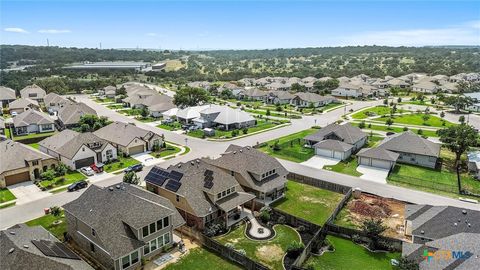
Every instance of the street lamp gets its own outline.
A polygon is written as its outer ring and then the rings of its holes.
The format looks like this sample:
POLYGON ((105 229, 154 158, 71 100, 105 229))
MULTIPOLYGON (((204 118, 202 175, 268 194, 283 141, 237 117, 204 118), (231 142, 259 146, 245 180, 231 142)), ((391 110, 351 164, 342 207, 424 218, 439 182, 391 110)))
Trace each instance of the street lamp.
POLYGON ((185 145, 189 144, 188 143, 188 138, 185 138, 185 145))

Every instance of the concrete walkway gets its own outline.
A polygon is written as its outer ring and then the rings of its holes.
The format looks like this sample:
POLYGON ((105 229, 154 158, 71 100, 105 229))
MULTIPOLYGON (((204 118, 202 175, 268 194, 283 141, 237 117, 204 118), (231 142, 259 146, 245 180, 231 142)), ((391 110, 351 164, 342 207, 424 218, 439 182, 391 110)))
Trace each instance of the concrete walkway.
POLYGON ((256 238, 266 238, 270 236, 272 232, 271 231, 271 230, 265 227, 264 227, 259 223, 250 210, 247 209, 243 210, 247 213, 247 217, 249 220, 251 224, 251 229, 250 227, 249 233, 250 235, 256 238), (263 232, 259 232, 260 227, 261 228, 263 229, 263 232))

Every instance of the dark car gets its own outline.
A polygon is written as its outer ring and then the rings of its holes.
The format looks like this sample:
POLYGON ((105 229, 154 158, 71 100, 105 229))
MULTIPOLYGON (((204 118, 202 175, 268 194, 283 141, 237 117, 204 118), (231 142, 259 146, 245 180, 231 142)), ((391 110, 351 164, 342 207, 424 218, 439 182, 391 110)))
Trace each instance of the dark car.
POLYGON ((133 171, 134 172, 138 172, 142 170, 143 168, 143 164, 140 163, 140 164, 133 165, 128 167, 124 170, 125 173, 133 171))
POLYGON ((67 190, 70 192, 78 190, 84 188, 88 186, 88 183, 87 182, 82 180, 83 181, 79 181, 74 183, 69 186, 68 186, 67 190))
POLYGON ((396 134, 393 132, 387 132, 386 135, 389 136, 396 134))

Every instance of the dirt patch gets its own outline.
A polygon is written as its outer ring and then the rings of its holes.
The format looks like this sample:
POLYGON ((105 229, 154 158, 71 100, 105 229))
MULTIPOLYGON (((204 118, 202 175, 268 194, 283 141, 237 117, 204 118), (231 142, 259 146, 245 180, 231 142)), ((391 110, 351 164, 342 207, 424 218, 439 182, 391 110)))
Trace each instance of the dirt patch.
POLYGON ((258 247, 255 253, 256 257, 259 258, 263 261, 270 262, 277 261, 282 259, 284 253, 282 249, 278 244, 273 244, 275 245, 265 245, 258 247))

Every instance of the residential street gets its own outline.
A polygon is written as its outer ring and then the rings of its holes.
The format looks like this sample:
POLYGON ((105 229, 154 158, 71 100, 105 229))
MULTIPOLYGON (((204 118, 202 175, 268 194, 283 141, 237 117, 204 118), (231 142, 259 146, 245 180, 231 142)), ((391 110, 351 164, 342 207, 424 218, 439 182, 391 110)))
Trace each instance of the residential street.
MULTIPOLYGON (((164 134, 167 141, 185 145, 191 148, 190 152, 183 156, 162 162, 160 166, 165 167, 179 162, 207 156, 214 157, 219 156, 231 144, 237 144, 242 146, 253 145, 309 128, 314 125, 324 126, 340 119, 343 114, 351 109, 356 110, 366 107, 382 104, 383 101, 356 102, 321 115, 305 116, 301 119, 291 119, 291 125, 235 140, 223 142, 216 142, 199 139, 154 127, 113 111, 95 102, 84 95, 76 95, 76 100, 85 103, 97 111, 98 115, 106 116, 113 121, 133 122, 139 127, 164 134)), ((300 164, 283 160, 279 160, 289 171, 313 177, 332 182, 354 187, 358 187, 365 191, 377 194, 386 197, 391 197, 401 200, 419 204, 448 205, 480 210, 480 205, 464 202, 454 199, 395 186, 382 184, 372 181, 324 170, 317 169, 300 164)), ((35 218, 43 214, 43 209, 52 206, 60 206, 77 198, 84 191, 72 192, 63 192, 28 203, 0 210, 0 228, 6 228, 15 224, 35 218)), ((105 186, 121 182, 124 174, 120 174, 94 183, 105 186)), ((142 179, 151 167, 146 167, 139 175, 142 179)), ((479 121, 480 117, 476 115, 473 121, 479 121)))

